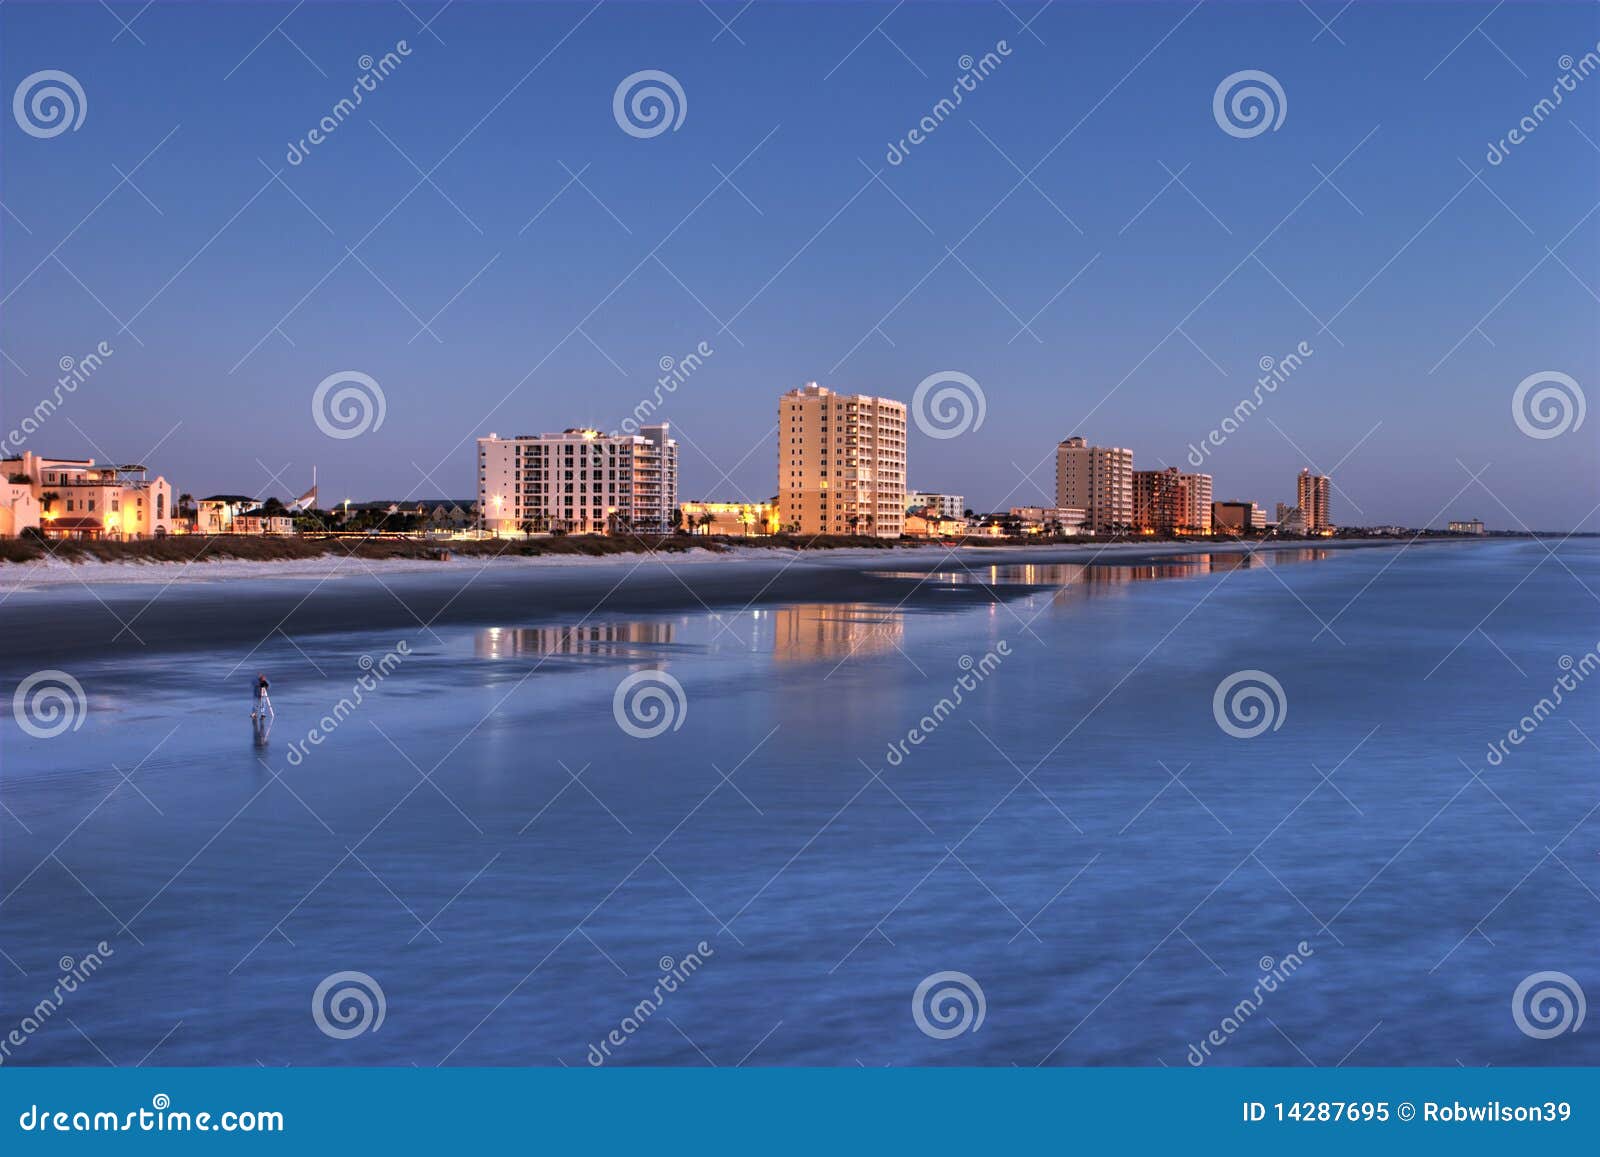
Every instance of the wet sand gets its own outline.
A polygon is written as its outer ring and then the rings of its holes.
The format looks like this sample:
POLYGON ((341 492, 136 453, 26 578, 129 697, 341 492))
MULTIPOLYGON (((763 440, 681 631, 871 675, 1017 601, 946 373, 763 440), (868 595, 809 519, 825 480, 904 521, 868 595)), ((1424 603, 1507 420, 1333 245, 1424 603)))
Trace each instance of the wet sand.
MULTIPOLYGON (((930 584, 919 577, 935 570, 975 572, 994 565, 1071 563, 1099 566, 1139 566, 1203 556, 1221 560, 1308 550, 1399 549, 1393 539, 1261 544, 1121 543, 1039 547, 902 548, 800 552, 735 549, 721 555, 544 560, 540 559, 387 564, 348 559, 309 572, 297 563, 253 564, 246 570, 224 571, 221 564, 156 564, 137 567, 141 581, 126 581, 123 565, 81 569, 83 578, 30 583, 27 575, 0 569, 0 670, 23 671, 84 658, 255 644, 278 633, 291 637, 358 630, 416 630, 427 624, 518 623, 680 610, 723 610, 785 602, 873 602, 914 607, 981 603, 1030 589, 1025 583, 996 589, 979 582, 930 584), (156 565, 159 582, 144 577, 156 565)), ((1434 545, 1468 545, 1456 540, 1419 540, 1434 545)))

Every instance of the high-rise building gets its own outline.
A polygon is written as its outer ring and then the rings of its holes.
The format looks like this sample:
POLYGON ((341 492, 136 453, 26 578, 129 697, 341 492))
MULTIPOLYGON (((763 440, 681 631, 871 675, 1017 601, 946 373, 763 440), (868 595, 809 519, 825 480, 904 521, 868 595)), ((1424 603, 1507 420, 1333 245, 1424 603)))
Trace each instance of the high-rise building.
POLYGON ((673 529, 677 507, 678 450, 666 423, 642 427, 637 435, 606 435, 591 429, 572 428, 563 432, 502 438, 493 433, 478 439, 478 502, 485 528, 497 532, 562 530, 575 533, 612 533, 629 530, 663 534, 673 529))
POLYGON ((1088 446, 1083 437, 1076 436, 1059 443, 1056 457, 1056 507, 1061 508, 1079 508, 1085 511, 1086 525, 1096 533, 1127 528, 1134 524, 1133 457, 1131 449, 1088 446))
POLYGON ((1133 471, 1134 527, 1142 533, 1170 533, 1209 534, 1212 526, 1211 500, 1212 480, 1211 475, 1183 473, 1175 466, 1163 470, 1133 471))
POLYGON ((864 534, 887 538, 900 538, 905 514, 906 478, 906 404, 886 398, 836 393, 813 382, 781 395, 779 409, 778 485, 782 524, 801 534, 864 534))
POLYGON ((1329 500, 1330 478, 1324 475, 1313 475, 1308 468, 1303 468, 1297 477, 1297 504, 1302 514, 1307 534, 1318 534, 1332 529, 1329 517, 1329 500))
POLYGON ((1180 475, 1181 516, 1180 529, 1189 533, 1207 535, 1212 532, 1212 510, 1213 478, 1210 474, 1185 473, 1180 475))

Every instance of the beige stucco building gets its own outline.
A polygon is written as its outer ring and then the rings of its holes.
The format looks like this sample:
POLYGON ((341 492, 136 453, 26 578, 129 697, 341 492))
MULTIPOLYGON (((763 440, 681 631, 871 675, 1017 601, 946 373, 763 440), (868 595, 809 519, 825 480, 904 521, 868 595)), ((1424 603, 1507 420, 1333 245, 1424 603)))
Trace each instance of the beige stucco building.
POLYGON ((779 407, 778 486, 783 525, 800 534, 865 534, 894 539, 902 535, 905 512, 907 454, 905 404, 888 398, 840 394, 812 382, 782 395, 779 407))
POLYGON ((1076 436, 1059 443, 1056 456, 1057 508, 1082 508, 1087 528, 1097 532, 1130 528, 1134 523, 1133 452, 1126 448, 1089 446, 1084 438, 1076 436))
POLYGON ((6 481, 0 499, 6 501, 6 513, 0 515, 0 533, 15 534, 35 526, 51 537, 108 537, 132 539, 163 536, 178 530, 170 485, 161 475, 151 479, 145 466, 135 464, 97 466, 94 459, 52 459, 26 451, 18 458, 0 460, 0 477, 6 481))

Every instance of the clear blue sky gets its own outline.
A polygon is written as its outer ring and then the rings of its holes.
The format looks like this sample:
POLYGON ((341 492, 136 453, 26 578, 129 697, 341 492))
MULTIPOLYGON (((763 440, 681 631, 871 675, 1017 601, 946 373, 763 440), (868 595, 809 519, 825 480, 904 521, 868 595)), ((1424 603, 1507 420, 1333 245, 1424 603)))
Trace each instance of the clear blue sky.
POLYGON ((1134 448, 1137 466, 1176 464, 1252 389, 1259 360, 1309 342, 1315 353, 1209 460, 1218 498, 1293 501, 1292 476, 1307 461, 1335 473, 1335 521, 1422 523, 1478 515, 1494 526, 1598 529, 1597 415, 1556 439, 1527 438, 1512 420, 1511 393, 1529 373, 1564 371, 1599 405, 1600 75, 1587 80, 1496 167, 1484 156, 1600 37, 1595 5, 1085 4, 844 5, 556 4, 173 5, 8 3, 0 8, 0 58, 7 104, 0 155, 3 393, 7 429, 51 388, 58 361, 108 341, 116 352, 27 445, 44 453, 146 458, 182 490, 290 494, 319 466, 323 499, 473 494, 473 436, 619 424, 657 378, 657 363, 707 342, 715 353, 661 410, 682 440, 682 497, 766 497, 776 489, 776 395, 807 380, 909 400, 918 381, 942 369, 970 373, 988 399, 983 427, 947 441, 911 434, 911 485, 965 493, 981 509, 1041 500, 1052 485, 1052 446, 1070 434, 1134 448), (315 385, 340 369, 370 373, 387 397, 382 429, 333 441, 310 420, 315 385), (82 127, 46 140, 25 135, 10 112, 15 87, 42 68, 74 75, 89 102, 82 127), (1281 127, 1245 140, 1220 130, 1211 103, 1221 78, 1245 68, 1271 73, 1288 98, 1281 127), (680 129, 638 140, 613 120, 613 90, 643 68, 670 72, 688 98, 680 129), (284 155, 357 81, 362 54, 380 55, 405 39, 412 54, 300 165, 284 155), (1005 39, 1011 53, 900 166, 885 151, 951 90, 963 66, 1005 39))

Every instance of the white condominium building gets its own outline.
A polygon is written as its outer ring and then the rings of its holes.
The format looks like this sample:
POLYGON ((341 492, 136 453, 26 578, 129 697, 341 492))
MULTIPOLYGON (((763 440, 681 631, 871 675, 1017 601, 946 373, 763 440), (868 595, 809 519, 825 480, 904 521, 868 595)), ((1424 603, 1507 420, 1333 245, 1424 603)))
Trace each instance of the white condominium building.
POLYGON ((502 438, 493 433, 477 440, 478 470, 478 501, 485 529, 497 532, 561 530, 574 533, 613 533, 629 530, 663 534, 672 531, 678 506, 677 489, 678 450, 666 423, 641 427, 638 435, 607 435, 591 429, 569 429, 563 432, 502 438))
POLYGON ((1089 446, 1083 437, 1072 437, 1058 444, 1056 460, 1057 507, 1084 509, 1086 525, 1095 532, 1130 528, 1134 522, 1133 455, 1130 449, 1089 446))
POLYGON ((949 519, 962 519, 965 515, 965 499, 964 495, 923 492, 913 490, 906 493, 905 508, 907 512, 920 511, 932 506, 941 517, 949 519))
POLYGON ((800 534, 864 534, 896 539, 902 534, 906 499, 906 405, 892 399, 836 393, 813 382, 781 395, 779 410, 778 487, 782 523, 800 534))

